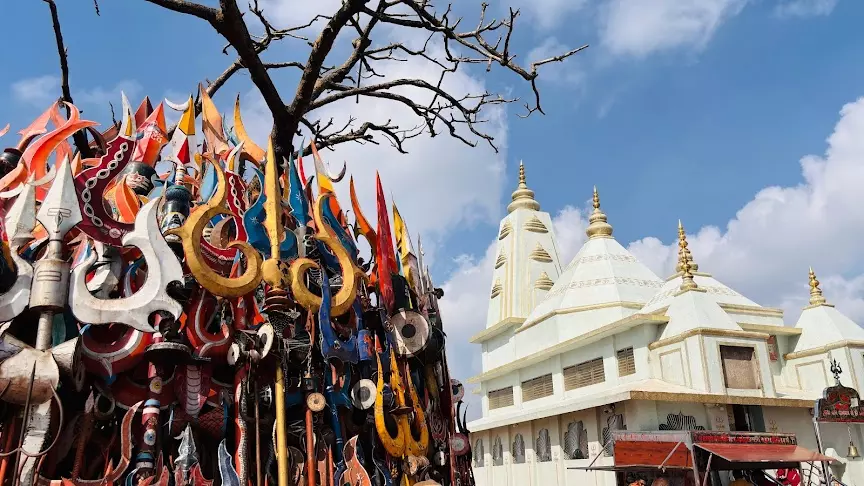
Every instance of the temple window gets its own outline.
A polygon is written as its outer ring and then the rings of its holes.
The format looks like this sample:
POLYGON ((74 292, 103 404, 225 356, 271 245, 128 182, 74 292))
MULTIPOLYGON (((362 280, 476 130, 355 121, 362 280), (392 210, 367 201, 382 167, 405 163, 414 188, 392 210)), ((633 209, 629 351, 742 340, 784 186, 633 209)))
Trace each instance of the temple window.
POLYGON ((565 390, 570 390, 605 382, 605 372, 602 358, 597 358, 570 367, 564 368, 563 373, 565 386, 565 390))
POLYGON ((720 352, 725 382, 727 388, 740 389, 760 389, 760 383, 754 355, 756 350, 752 347, 728 346, 720 346, 720 352))
POLYGON ((636 373, 634 356, 632 347, 628 347, 617 351, 618 373, 621 377, 634 374, 636 373))
POLYGON ((546 375, 522 382, 522 397, 523 401, 528 401, 550 396, 554 393, 551 373, 546 375))
POLYGON ((489 409, 496 409, 514 405, 514 403, 512 386, 488 392, 489 409))

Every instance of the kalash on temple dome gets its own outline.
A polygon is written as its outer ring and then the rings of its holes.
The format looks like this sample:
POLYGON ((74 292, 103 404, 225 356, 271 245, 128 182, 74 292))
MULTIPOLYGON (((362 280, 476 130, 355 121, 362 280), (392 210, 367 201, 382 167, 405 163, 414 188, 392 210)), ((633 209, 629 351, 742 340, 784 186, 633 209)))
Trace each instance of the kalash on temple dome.
POLYGON ((330 172, 313 147, 315 174, 305 175, 302 160, 279 160, 247 136, 236 104, 233 129, 226 130, 213 102, 202 89, 203 149, 196 142, 194 102, 190 98, 169 141, 162 104, 154 109, 146 98, 134 113, 124 95, 122 122, 101 133, 70 104, 65 118, 56 103, 29 126, 19 130, 20 142, 0 155, 3 263, 0 276, 0 484, 21 485, 332 485, 473 485, 471 457, 464 421, 459 419, 463 386, 449 377, 438 301, 444 293, 435 287, 394 205, 392 230, 380 180, 374 218, 366 219, 350 186, 353 221, 349 221, 332 189, 346 174, 330 172), (80 129, 95 135, 96 158, 82 159, 67 140, 80 129), (364 262, 356 243, 360 236, 368 242, 373 255, 364 262))

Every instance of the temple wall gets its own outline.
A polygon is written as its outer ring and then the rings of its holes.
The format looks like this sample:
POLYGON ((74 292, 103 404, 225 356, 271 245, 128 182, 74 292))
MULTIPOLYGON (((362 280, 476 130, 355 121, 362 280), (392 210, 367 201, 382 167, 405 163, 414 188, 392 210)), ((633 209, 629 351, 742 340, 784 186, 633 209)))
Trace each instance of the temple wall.
POLYGON ((567 469, 573 467, 586 467, 593 462, 595 466, 612 464, 612 458, 603 456, 601 440, 604 420, 602 410, 594 408, 557 416, 471 434, 472 447, 477 450, 476 440, 483 440, 483 461, 475 461, 474 473, 477 486, 562 486, 566 485, 615 486, 615 476, 610 473, 567 469), (585 434, 584 451, 588 456, 583 459, 571 459, 566 445, 568 434, 579 435, 576 430, 581 430, 585 434), (524 445, 524 458, 514 452, 517 435, 521 435, 524 445), (501 443, 503 455, 500 460, 492 448, 498 439, 501 443))
POLYGON ((483 369, 487 370, 502 366, 515 360, 515 343, 512 330, 491 338, 483 344, 483 369))
MULTIPOLYGON (((603 431, 612 415, 621 414, 627 430, 653 431, 674 425, 675 419, 670 420, 670 415, 693 417, 695 425, 711 430, 729 430, 729 423, 726 419, 728 406, 712 404, 663 402, 636 400, 618 403, 613 407, 598 407, 471 434, 471 444, 476 452, 478 439, 483 441, 483 458, 479 461, 475 460, 474 474, 479 486, 615 486, 615 476, 611 473, 568 468, 588 467, 592 462, 594 466, 612 465, 612 458, 603 455, 603 431), (571 459, 575 441, 568 441, 568 435, 579 436, 579 429, 585 434, 584 442, 579 445, 587 454, 584 459, 571 459), (517 435, 521 435, 525 454, 517 454, 515 444, 517 435), (501 441, 501 456, 497 455, 493 450, 496 439, 501 441), (546 431, 547 443, 540 439, 541 431, 546 431)), ((849 430, 844 424, 820 424, 825 453, 837 460, 831 472, 849 486, 864 486, 864 459, 849 459, 845 457, 849 446, 849 430)), ((805 408, 777 407, 762 407, 766 433, 795 433, 800 446, 814 451, 818 449, 810 411, 805 408)), ((864 452, 864 425, 851 425, 852 439, 860 451, 864 452)), ((809 470, 805 464, 804 475, 809 470)))

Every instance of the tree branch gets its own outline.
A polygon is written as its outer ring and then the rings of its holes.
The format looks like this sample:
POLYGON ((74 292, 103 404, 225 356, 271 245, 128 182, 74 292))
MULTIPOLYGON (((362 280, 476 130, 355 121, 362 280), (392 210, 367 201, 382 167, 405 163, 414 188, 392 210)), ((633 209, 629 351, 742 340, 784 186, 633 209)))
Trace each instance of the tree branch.
MULTIPOLYGON (((361 29, 357 23, 350 16, 349 19, 356 27, 360 36, 352 42, 354 49, 349 57, 343 64, 327 73, 327 75, 322 77, 316 82, 312 96, 312 99, 316 99, 325 89, 328 85, 336 83, 341 83, 363 57, 365 51, 371 44, 369 37, 373 28, 378 22, 376 17, 371 18, 365 28, 361 29)), ((381 0, 376 11, 383 12, 386 7, 386 0, 381 0)))
POLYGON ((467 62, 471 63, 486 62, 489 70, 493 62, 515 73, 531 83, 535 96, 535 103, 533 107, 526 105, 528 111, 527 116, 536 111, 543 113, 540 103, 540 95, 535 82, 538 75, 536 67, 554 60, 561 61, 587 48, 586 45, 545 61, 533 64, 529 72, 514 61, 515 56, 509 55, 509 43, 519 11, 510 9, 509 20, 485 22, 485 15, 488 4, 482 3, 478 25, 473 31, 457 32, 461 18, 451 24, 448 18, 450 7, 440 17, 436 17, 430 10, 427 2, 417 2, 413 0, 393 0, 400 4, 405 5, 415 13, 412 19, 380 14, 367 8, 362 9, 368 15, 378 17, 380 21, 397 25, 437 32, 443 36, 448 60, 452 62, 467 62), (456 42, 460 46, 481 56, 480 58, 467 58, 453 55, 449 45, 450 41, 456 42), (504 29, 504 51, 499 51, 498 47, 502 40, 502 36, 492 45, 483 36, 488 33, 498 31, 504 29))
MULTIPOLYGON (((298 119, 307 112, 315 91, 323 63, 328 53, 332 50, 333 44, 341 29, 355 13, 363 7, 365 0, 344 0, 340 8, 332 17, 313 44, 306 63, 306 68, 301 76, 293 101, 288 107, 288 113, 298 119)), ((295 131, 298 124, 294 124, 295 131)))
MULTIPOLYGON (((61 87, 62 95, 60 99, 70 104, 73 103, 69 81, 69 70, 68 65, 67 52, 65 48, 60 24, 58 11, 54 0, 43 0, 49 6, 56 43, 60 60, 61 76, 61 87)), ((86 133, 82 131, 78 131, 73 134, 73 139, 76 147, 83 158, 89 158, 93 156, 92 152, 87 141, 86 133)), ((67 117, 71 115, 70 109, 66 107, 67 117)))
POLYGON ((519 98, 507 99, 494 93, 454 94, 442 87, 447 74, 456 72, 462 64, 485 64, 487 72, 496 63, 530 83, 534 96, 533 103, 525 105, 528 116, 535 111, 543 113, 537 84, 538 68, 546 64, 563 61, 588 47, 584 46, 530 64, 520 65, 511 51, 514 29, 520 10, 510 9, 504 20, 486 19, 488 4, 482 3, 478 20, 472 29, 461 29, 462 18, 452 18, 451 6, 437 12, 430 0, 378 0, 374 9, 366 5, 372 0, 343 0, 333 15, 317 15, 308 22, 285 29, 276 28, 266 17, 257 0, 250 0, 249 11, 259 20, 264 32, 256 37, 250 34, 236 0, 219 0, 220 8, 216 9, 185 0, 145 0, 159 6, 207 20, 228 42, 223 52, 230 47, 238 53, 238 59, 206 89, 212 95, 235 73, 246 68, 275 121, 270 135, 278 156, 285 156, 293 151, 292 141, 302 125, 314 134, 319 149, 350 141, 361 143, 378 143, 375 134, 385 136, 398 151, 404 152, 403 141, 427 132, 434 137, 442 123, 451 136, 471 146, 478 144, 461 127, 497 150, 492 136, 481 130, 483 107, 514 102, 519 98), (365 122, 355 129, 353 116, 344 127, 334 131, 333 120, 310 122, 307 116, 314 110, 348 98, 360 96, 402 103, 423 121, 415 127, 405 130, 388 120, 385 124, 365 122), (263 62, 259 55, 275 41, 286 38, 306 39, 300 32, 322 19, 327 21, 310 46, 310 52, 304 61, 263 62), (441 69, 437 81, 418 79, 389 79, 379 63, 383 61, 404 62, 411 57, 422 58, 441 69), (371 49, 374 28, 383 23, 421 31, 428 35, 422 47, 413 49, 400 42, 371 49), (290 103, 283 103, 280 94, 268 73, 269 69, 286 67, 301 69, 301 75, 290 103), (347 25, 357 32, 350 51, 343 61, 324 66, 341 31, 347 25), (430 95, 422 101, 392 89, 417 88, 430 95), (430 45, 441 45, 443 56, 428 51, 430 45), (383 82, 363 86, 361 81, 384 77, 383 82))
POLYGON ((212 24, 218 23, 219 12, 217 9, 185 0, 144 0, 148 2, 176 12, 191 15, 202 19, 212 24))

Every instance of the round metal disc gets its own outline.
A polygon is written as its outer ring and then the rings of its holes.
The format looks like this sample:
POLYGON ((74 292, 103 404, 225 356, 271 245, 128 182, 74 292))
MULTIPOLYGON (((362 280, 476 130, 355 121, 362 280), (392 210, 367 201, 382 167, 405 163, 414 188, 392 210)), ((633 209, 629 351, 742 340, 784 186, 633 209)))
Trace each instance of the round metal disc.
POLYGON ((321 394, 316 392, 311 394, 307 396, 306 403, 309 409, 315 412, 319 412, 325 408, 326 404, 325 397, 321 394))
POLYGON ((397 353, 403 356, 411 356, 423 350, 429 340, 430 332, 428 323, 424 317, 420 314, 415 312, 402 310, 390 318, 394 329, 393 333, 395 340, 397 353))
POLYGON ((451 384, 453 396, 453 401, 456 402, 460 401, 464 396, 464 388, 463 384, 459 381, 455 379, 451 379, 451 384))
POLYGON ((368 410, 374 405, 377 391, 376 385, 372 380, 366 379, 361 379, 351 388, 351 399, 353 407, 363 410, 368 410))

